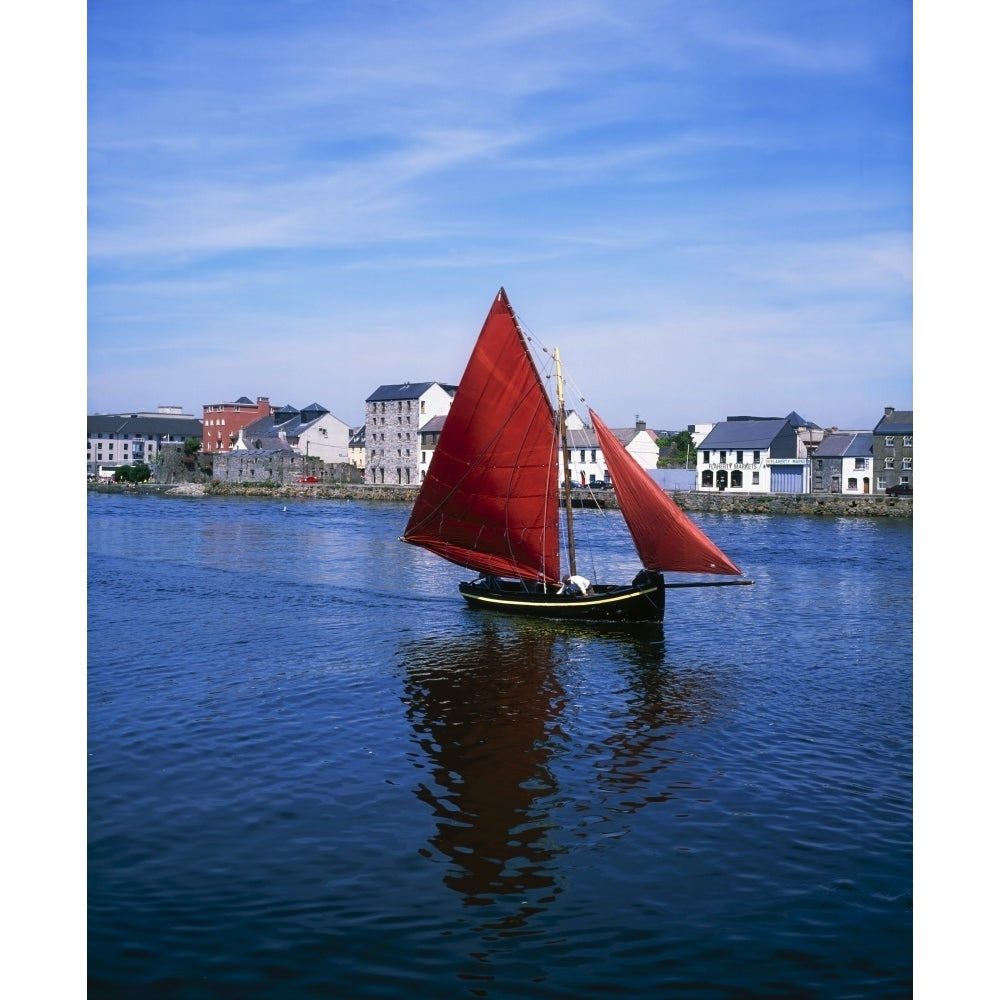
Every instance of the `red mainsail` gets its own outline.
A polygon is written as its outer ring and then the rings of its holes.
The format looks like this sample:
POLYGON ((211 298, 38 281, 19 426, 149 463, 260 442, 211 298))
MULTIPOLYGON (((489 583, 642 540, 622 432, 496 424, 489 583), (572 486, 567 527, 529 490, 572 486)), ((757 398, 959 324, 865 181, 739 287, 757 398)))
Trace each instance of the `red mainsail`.
POLYGON ((501 287, 487 317, 448 414, 402 538, 449 561, 479 572, 531 581, 560 581, 555 413, 505 292, 501 287))
POLYGON ((703 573, 742 575, 742 571, 690 520, 628 452, 616 436, 611 432, 594 411, 590 410, 590 416, 612 479, 617 501, 645 569, 666 572, 703 573))

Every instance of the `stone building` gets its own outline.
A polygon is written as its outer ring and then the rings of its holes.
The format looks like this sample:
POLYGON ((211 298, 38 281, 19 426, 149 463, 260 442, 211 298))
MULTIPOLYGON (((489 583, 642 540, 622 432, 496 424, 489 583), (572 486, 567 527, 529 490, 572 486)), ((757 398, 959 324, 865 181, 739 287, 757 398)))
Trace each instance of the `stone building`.
POLYGON ((364 482, 375 485, 407 485, 418 486, 421 480, 421 428, 433 418, 447 415, 458 387, 437 382, 423 382, 381 386, 366 399, 364 482))
POLYGON ((913 411, 901 411, 886 405, 883 416, 873 430, 873 451, 876 493, 884 493, 888 488, 899 485, 913 486, 913 411))
POLYGON ((812 492, 836 494, 840 493, 868 495, 873 491, 873 435, 871 431, 844 431, 832 429, 814 451, 812 457, 812 492))

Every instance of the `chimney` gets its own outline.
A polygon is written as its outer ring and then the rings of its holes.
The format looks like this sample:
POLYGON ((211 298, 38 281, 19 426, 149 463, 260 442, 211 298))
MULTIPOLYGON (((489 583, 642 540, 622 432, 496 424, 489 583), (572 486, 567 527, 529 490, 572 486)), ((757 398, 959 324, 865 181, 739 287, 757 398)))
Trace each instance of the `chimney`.
POLYGON ((894 412, 894 407, 890 406, 885 406, 885 416, 891 416, 894 412))
POLYGON ((635 431, 640 432, 645 431, 647 428, 646 421, 642 420, 637 417, 635 425, 635 431))

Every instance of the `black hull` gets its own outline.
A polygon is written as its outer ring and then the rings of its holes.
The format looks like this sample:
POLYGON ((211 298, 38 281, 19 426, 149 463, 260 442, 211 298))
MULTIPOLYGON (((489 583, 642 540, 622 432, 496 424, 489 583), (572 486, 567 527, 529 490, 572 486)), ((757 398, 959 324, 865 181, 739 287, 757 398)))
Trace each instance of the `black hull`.
POLYGON ((593 588, 594 593, 583 596, 560 595, 553 592, 529 592, 521 584, 504 581, 492 587, 476 582, 461 582, 458 590, 472 607, 520 616, 580 622, 617 623, 663 622, 666 592, 663 577, 658 574, 646 574, 644 581, 627 585, 598 585, 593 588))

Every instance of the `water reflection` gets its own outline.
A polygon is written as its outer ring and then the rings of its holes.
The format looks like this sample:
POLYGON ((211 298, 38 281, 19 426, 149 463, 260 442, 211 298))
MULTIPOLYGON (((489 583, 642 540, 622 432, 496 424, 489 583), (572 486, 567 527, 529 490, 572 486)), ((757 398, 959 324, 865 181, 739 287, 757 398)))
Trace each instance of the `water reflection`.
MULTIPOLYGON (((418 797, 432 808, 437 827, 429 846, 451 861, 443 881, 470 905, 491 904, 498 896, 532 894, 536 905, 545 905, 559 889, 552 870, 552 859, 559 849, 551 839, 548 803, 556 788, 550 769, 550 737, 566 698, 554 668, 552 636, 527 633, 516 639, 488 626, 477 631, 441 639, 427 638, 402 644, 399 653, 406 670, 407 714, 430 769, 429 780, 419 784, 418 797)), ((532 910, 525 903, 512 920, 519 923, 532 910)))
POLYGON ((678 730, 712 715, 714 700, 701 674, 666 666, 663 629, 598 632, 571 626, 479 618, 459 635, 423 637, 402 643, 397 651, 405 672, 406 712, 423 755, 417 766, 429 770, 416 795, 432 809, 436 829, 424 854, 449 861, 443 880, 469 906, 485 906, 516 895, 516 910, 494 926, 519 927, 532 912, 545 908, 561 891, 559 876, 569 844, 568 829, 587 830, 597 820, 626 816, 650 803, 666 801, 672 792, 665 773, 678 755, 668 745, 678 730))

